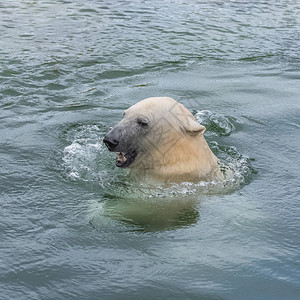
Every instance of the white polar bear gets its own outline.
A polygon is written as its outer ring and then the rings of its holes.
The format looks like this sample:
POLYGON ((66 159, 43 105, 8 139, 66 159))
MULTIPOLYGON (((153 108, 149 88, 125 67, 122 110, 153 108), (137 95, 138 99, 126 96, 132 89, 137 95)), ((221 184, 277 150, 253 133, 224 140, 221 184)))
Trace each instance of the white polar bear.
POLYGON ((207 181, 217 179, 224 179, 224 172, 220 170, 218 158, 213 154, 206 141, 203 135, 206 128, 197 122, 191 112, 181 104, 171 98, 165 97, 153 97, 142 100, 125 111, 123 119, 106 135, 103 141, 111 152, 117 152, 116 157, 116 166, 123 168, 129 168, 137 173, 142 172, 148 176, 159 180, 180 182, 185 181, 196 181, 203 180, 207 181))

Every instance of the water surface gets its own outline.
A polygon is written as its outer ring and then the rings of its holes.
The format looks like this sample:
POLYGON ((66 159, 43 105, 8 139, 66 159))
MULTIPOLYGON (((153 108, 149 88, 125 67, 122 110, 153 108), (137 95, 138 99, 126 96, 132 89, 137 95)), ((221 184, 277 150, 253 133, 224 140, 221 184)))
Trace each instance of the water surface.
POLYGON ((300 291, 299 230, 300 213, 299 209, 300 47, 300 5, 295 1, 137 1, 8 1, 0 3, 0 165, 0 200, 2 220, 0 226, 0 291, 3 299, 220 299, 298 299, 300 291), (120 120, 123 110, 138 101, 151 96, 170 96, 184 104, 207 129, 205 136, 214 152, 235 170, 235 180, 221 184, 209 183, 149 186, 132 180, 121 170, 114 167, 114 156, 105 149, 102 140, 108 129, 120 120))

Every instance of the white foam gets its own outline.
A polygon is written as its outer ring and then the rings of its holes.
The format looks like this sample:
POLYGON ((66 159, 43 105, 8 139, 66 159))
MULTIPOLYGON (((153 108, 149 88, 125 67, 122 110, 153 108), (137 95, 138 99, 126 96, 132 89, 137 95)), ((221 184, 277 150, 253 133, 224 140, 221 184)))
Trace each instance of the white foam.
POLYGON ((90 181, 92 182, 96 181, 101 182, 105 181, 106 170, 104 165, 101 162, 103 158, 106 149, 104 149, 102 142, 102 137, 99 133, 99 128, 94 125, 82 125, 79 127, 77 127, 75 132, 70 132, 73 133, 73 139, 72 143, 64 148, 63 155, 63 164, 65 172, 68 178, 72 180, 90 181))

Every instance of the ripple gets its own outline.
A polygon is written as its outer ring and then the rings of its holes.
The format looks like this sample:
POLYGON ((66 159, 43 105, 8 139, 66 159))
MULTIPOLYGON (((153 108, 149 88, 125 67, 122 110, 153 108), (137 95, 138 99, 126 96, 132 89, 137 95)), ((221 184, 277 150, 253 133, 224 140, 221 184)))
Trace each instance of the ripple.
POLYGON ((50 90, 63 90, 68 88, 69 87, 61 84, 55 83, 51 83, 47 85, 46 88, 50 90))
POLYGON ((223 116, 216 113, 213 113, 207 110, 201 110, 203 111, 198 111, 195 115, 196 120, 207 128, 207 135, 212 136, 229 136, 235 129, 234 123, 236 120, 236 118, 228 116, 223 116))
POLYGON ((11 1, 1 1, 0 51, 1 147, 1 253, 1 294, 4 299, 47 298, 116 298, 129 295, 133 298, 168 298, 226 298, 233 294, 238 300, 252 294, 257 299, 299 299, 298 230, 299 221, 297 156, 299 121, 299 40, 299 1, 150 1, 77 1, 11 1), (187 103, 189 99, 201 99, 201 103, 189 107, 210 109, 211 113, 195 112, 197 119, 207 126, 206 136, 212 150, 233 173, 233 177, 226 181, 151 185, 131 178, 126 171, 114 167, 114 154, 107 152, 101 140, 120 110, 136 99, 167 94, 187 103), (261 175, 256 179, 251 158, 244 155, 244 150, 255 155, 261 175), (179 230, 149 234, 136 234, 128 231, 151 231, 172 230, 179 230), (100 233, 87 226, 89 220, 100 233))

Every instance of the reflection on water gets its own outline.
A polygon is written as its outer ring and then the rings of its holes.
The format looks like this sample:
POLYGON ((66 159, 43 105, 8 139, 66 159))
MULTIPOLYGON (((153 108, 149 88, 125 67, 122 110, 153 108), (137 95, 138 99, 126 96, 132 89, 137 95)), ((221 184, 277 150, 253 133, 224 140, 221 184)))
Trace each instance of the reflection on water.
POLYGON ((127 199, 111 199, 107 200, 103 203, 94 204, 90 209, 90 222, 97 230, 111 230, 111 221, 109 221, 110 228, 107 228, 107 217, 118 222, 122 222, 128 225, 127 229, 129 230, 146 231, 144 232, 180 228, 189 226, 196 223, 199 217, 198 198, 189 196, 183 197, 178 199, 177 198, 161 199, 162 198, 142 199, 135 198, 127 199))

